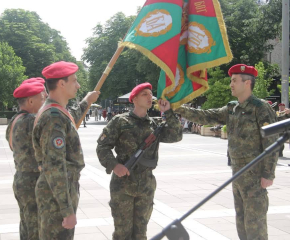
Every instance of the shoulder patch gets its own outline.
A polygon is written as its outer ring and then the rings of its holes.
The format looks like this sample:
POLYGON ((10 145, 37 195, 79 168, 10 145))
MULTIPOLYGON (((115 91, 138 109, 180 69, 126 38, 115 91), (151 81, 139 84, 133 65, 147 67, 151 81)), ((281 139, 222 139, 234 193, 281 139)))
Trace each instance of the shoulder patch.
POLYGON ((53 146, 58 149, 59 149, 63 148, 65 144, 65 140, 61 137, 57 137, 53 139, 53 146))

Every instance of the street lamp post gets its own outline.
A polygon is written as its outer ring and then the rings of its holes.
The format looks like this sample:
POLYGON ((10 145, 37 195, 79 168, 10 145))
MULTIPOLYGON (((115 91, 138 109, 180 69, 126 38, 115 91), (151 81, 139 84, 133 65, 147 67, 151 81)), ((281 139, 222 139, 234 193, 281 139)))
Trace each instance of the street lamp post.
POLYGON ((283 0, 282 5, 282 77, 281 81, 282 89, 282 101, 288 109, 289 105, 289 0, 283 0))

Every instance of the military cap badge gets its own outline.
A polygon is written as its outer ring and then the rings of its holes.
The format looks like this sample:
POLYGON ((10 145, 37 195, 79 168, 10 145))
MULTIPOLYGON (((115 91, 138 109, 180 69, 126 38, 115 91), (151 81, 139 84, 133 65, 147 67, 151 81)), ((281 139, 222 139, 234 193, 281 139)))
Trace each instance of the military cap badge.
POLYGON ((241 72, 244 72, 245 70, 245 66, 241 66, 240 68, 241 72))

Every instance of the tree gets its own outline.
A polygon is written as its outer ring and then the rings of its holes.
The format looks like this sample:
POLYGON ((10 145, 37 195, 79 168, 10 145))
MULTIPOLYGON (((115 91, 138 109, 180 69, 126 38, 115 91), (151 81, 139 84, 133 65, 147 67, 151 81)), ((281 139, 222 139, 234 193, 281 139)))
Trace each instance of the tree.
POLYGON ((259 62, 259 63, 255 65, 255 67, 258 71, 258 75, 256 78, 255 86, 253 90, 253 93, 256 97, 264 99, 269 96, 273 94, 274 90, 275 89, 269 90, 269 88, 273 80, 273 77, 278 75, 279 73, 279 68, 277 65, 273 64, 264 64, 263 62, 259 62))
MULTIPOLYGON (((98 24, 94 29, 93 36, 87 39, 88 47, 84 50, 83 60, 90 64, 89 83, 91 89, 93 89, 96 85, 106 67, 116 50, 118 42, 124 37, 127 31, 132 24, 135 18, 135 16, 126 17, 123 13, 119 12, 107 21, 104 26, 98 24)), ((141 83, 147 81, 153 84, 154 89, 156 90, 157 82, 160 72, 157 66, 140 53, 134 50, 128 49, 124 49, 118 60, 110 73, 101 90, 102 94, 100 95, 100 99, 114 99, 121 95, 128 93, 134 87, 136 83, 141 83)))
POLYGON ((78 61, 77 64, 79 68, 79 69, 76 74, 77 76, 77 80, 79 83, 81 87, 80 88, 78 91, 77 95, 80 99, 84 98, 88 91, 92 91, 94 89, 89 89, 88 73, 86 69, 84 68, 86 67, 82 61, 78 61))
POLYGON ((220 0, 223 16, 226 24, 229 41, 234 58, 231 63, 220 66, 220 68, 209 70, 209 81, 210 89, 204 94, 207 98, 207 100, 203 106, 204 109, 224 106, 229 101, 234 99, 231 95, 229 86, 230 80, 227 76, 227 72, 230 66, 241 63, 249 65, 256 66, 259 72, 259 75, 256 80, 256 85, 253 92, 257 97, 264 98, 270 95, 269 87, 272 81, 273 76, 279 75, 276 67, 263 61, 264 53, 273 48, 268 42, 269 39, 273 39, 280 35, 281 31, 281 26, 282 10, 281 0, 271 0, 264 4, 260 4, 259 1, 253 0, 220 0))
POLYGON ((26 74, 30 77, 41 76, 42 69, 53 62, 62 60, 75 62, 75 60, 70 53, 66 41, 60 36, 59 32, 49 27, 48 24, 43 23, 37 13, 23 10, 21 9, 9 9, 4 11, 0 18, 0 41, 6 41, 11 46, 12 46, 17 56, 21 57, 23 64, 26 68, 26 74))
POLYGON ((17 57, 14 52, 12 47, 7 44, 9 43, 1 42, 0 43, 0 86, 1 84, 0 91, 0 109, 11 107, 16 103, 13 97, 13 93, 14 89, 18 87, 19 85, 26 77, 24 74, 25 68, 22 64, 21 58, 17 57))
POLYGON ((220 68, 221 67, 215 67, 217 68, 209 69, 208 71, 209 79, 208 77, 209 89, 208 91, 204 93, 207 99, 205 103, 204 103, 202 107, 203 109, 218 108, 224 106, 230 101, 236 99, 231 95, 230 86, 230 77, 225 74, 220 68))
MULTIPOLYGON (((280 83, 278 86, 277 86, 281 94, 282 94, 282 87, 280 83)), ((289 91, 288 89, 289 93, 288 91, 289 102, 290 100, 290 85, 289 87, 289 91)), ((290 81, 290 76, 289 78, 289 83, 290 81)))
MULTIPOLYGON (((268 43, 268 39, 274 39, 281 34, 282 4, 282 0, 270 0, 263 4, 256 0, 220 0, 220 2, 227 30, 229 40, 232 52, 234 57, 232 62, 230 64, 231 66, 235 64, 242 63, 253 66, 263 59, 265 52, 266 52, 274 47, 268 43)), ((229 64, 221 66, 223 70, 227 70, 229 68, 229 64)))

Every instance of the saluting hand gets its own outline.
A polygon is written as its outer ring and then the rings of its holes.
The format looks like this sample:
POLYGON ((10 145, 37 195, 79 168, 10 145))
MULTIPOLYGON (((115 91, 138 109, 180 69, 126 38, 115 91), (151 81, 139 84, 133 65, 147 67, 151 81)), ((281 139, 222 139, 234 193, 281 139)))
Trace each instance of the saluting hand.
POLYGON ((289 108, 285 108, 285 110, 284 110, 286 114, 290 114, 290 109, 289 108))
POLYGON ((261 187, 265 189, 273 184, 273 180, 269 180, 264 178, 261 178, 261 187))
POLYGON ((95 102, 96 102, 100 94, 100 91, 91 91, 93 92, 88 92, 86 96, 85 96, 83 100, 86 100, 89 104, 90 105, 95 102))
POLYGON ((69 216, 64 218, 62 224, 63 227, 67 229, 73 229, 77 223, 76 215, 74 214, 73 214, 69 216))
POLYGON ((170 109, 171 108, 170 106, 170 102, 166 100, 160 99, 158 101, 159 108, 161 112, 164 112, 170 109))
POLYGON ((113 171, 118 177, 122 177, 126 175, 128 175, 129 177, 130 173, 129 171, 124 165, 120 164, 117 164, 113 170, 113 171))

